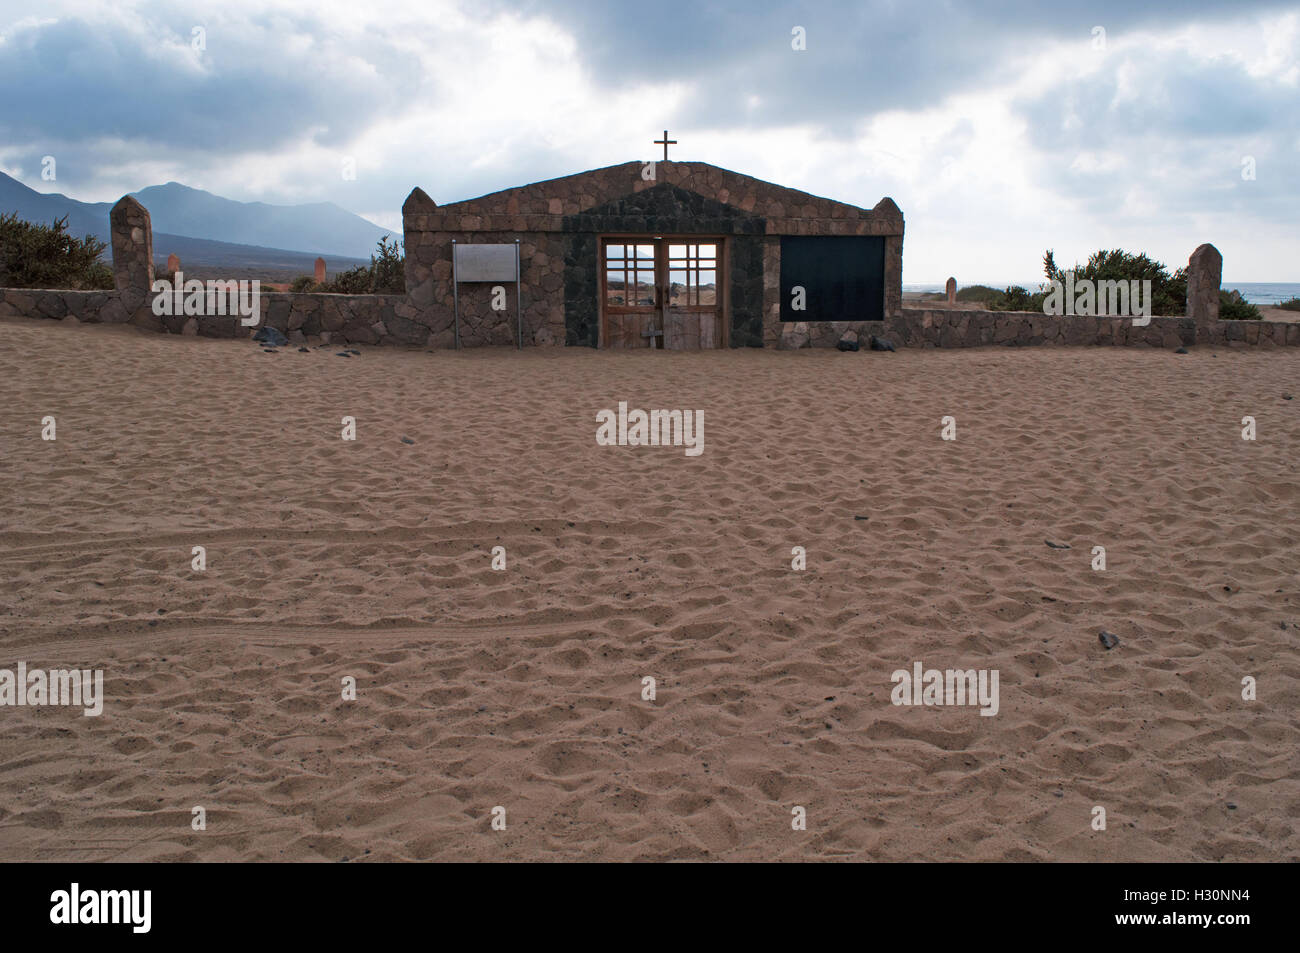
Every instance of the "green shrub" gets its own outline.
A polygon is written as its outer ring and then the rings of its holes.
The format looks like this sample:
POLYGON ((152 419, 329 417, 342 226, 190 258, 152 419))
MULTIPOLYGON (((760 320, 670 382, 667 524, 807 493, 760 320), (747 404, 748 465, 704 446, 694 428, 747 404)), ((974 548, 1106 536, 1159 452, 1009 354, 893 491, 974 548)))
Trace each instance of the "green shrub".
POLYGON ((390 245, 386 234, 378 242, 378 257, 371 255, 371 269, 373 293, 380 294, 404 294, 406 289, 404 260, 399 243, 394 239, 390 245))
POLYGON ((1280 308, 1291 311, 1300 311, 1300 298, 1293 298, 1286 301, 1281 302, 1276 306, 1280 308))
POLYGON ((1237 290, 1229 292, 1220 289, 1219 295, 1220 301, 1220 320, 1260 320, 1262 315, 1256 306, 1245 301, 1237 290))
POLYGON ((974 302, 988 305, 1002 297, 1003 293, 989 286, 977 284, 960 288, 956 294, 956 301, 968 303, 974 302))
POLYGON ((326 283, 325 290, 330 293, 356 295, 373 293, 373 281, 372 268, 362 265, 340 273, 333 280, 326 283))
POLYGON ((299 276, 290 284, 290 293, 325 293, 354 295, 369 294, 405 294, 405 266, 400 244, 394 239, 390 244, 388 235, 384 235, 378 242, 378 255, 372 255, 369 266, 361 265, 340 273, 332 279, 318 285, 311 276, 299 276))
MULTIPOLYGON (((1142 253, 1135 254, 1116 249, 1099 251, 1090 256, 1086 265, 1075 265, 1071 270, 1075 284, 1083 278, 1096 282, 1113 280, 1117 281, 1150 280, 1152 291, 1151 314, 1159 316, 1183 316, 1186 312, 1187 284, 1186 270, 1181 268, 1170 274, 1166 266, 1142 253)), ((1053 251, 1049 250, 1044 255, 1044 272, 1049 284, 1053 281, 1065 282, 1066 271, 1055 266, 1053 251)))
POLYGON ((1011 286, 999 294, 997 298, 989 303, 990 310, 1005 311, 1041 311, 1046 292, 1031 293, 1025 288, 1018 286, 1011 286))
POLYGON ((47 225, 23 221, 13 214, 0 215, 0 287, 82 290, 110 290, 115 287, 112 268, 99 259, 108 246, 90 234, 79 240, 68 234, 66 217, 47 225))

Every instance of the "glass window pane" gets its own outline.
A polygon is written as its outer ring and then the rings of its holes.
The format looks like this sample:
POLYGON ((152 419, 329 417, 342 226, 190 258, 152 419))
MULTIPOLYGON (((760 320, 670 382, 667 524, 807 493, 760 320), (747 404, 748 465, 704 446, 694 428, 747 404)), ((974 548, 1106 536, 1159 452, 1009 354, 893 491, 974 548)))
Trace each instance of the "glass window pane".
POLYGON ((669 276, 670 287, 669 296, 669 304, 673 306, 680 306, 688 303, 688 274, 684 271, 670 271, 669 276))
POLYGON ((716 287, 716 272, 712 270, 700 270, 698 274, 698 303, 704 305, 716 304, 717 300, 716 287))
POLYGON ((607 304, 622 305, 626 303, 625 281, 624 272, 620 271, 608 273, 606 282, 607 296, 607 304))

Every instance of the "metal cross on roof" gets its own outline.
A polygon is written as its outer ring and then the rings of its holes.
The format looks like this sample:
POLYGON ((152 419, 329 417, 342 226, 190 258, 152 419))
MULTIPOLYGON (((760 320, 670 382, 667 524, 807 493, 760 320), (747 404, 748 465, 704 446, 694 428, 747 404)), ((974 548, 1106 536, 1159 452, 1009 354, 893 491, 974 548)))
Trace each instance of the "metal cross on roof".
POLYGON ((654 140, 654 144, 662 144, 664 147, 664 161, 668 161, 668 145, 673 144, 677 144, 677 140, 669 140, 666 128, 663 133, 663 140, 654 140))

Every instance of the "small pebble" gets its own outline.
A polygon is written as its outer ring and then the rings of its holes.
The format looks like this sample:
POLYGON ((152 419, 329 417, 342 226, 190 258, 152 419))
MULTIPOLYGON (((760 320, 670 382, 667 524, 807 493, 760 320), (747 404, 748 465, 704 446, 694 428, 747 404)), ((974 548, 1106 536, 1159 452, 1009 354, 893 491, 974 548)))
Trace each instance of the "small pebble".
POLYGON ((1175 354, 1187 354, 1189 353, 1187 349, 1183 347, 1179 347, 1181 348, 1176 349, 1175 354))
POLYGON ((414 441, 408 437, 404 436, 400 440, 405 444, 414 444, 414 441))
POLYGON ((1103 630, 1099 635, 1099 640, 1105 649, 1109 650, 1115 647, 1119 644, 1119 638, 1115 635, 1103 630))
POLYGON ((1045 540, 1046 545, 1052 548, 1057 549, 1070 549, 1071 547, 1066 544, 1061 544, 1055 543, 1049 540, 1045 540))
POLYGON ((348 352, 337 352, 336 356, 344 357, 347 358, 351 356, 348 352))

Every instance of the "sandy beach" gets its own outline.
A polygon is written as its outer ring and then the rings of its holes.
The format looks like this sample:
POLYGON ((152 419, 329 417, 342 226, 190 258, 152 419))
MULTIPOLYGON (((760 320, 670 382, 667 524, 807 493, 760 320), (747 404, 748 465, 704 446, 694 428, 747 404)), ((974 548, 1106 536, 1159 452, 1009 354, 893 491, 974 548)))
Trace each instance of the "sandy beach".
POLYGON ((599 353, 584 348, 447 352, 331 348, 265 353, 253 344, 11 318, 0 354, 0 666, 103 669, 106 699, 99 718, 65 706, 0 708, 0 858, 7 860, 699 860, 1300 861, 1300 581, 1300 398, 1297 349, 998 348, 848 353, 831 350, 599 353), (1000 672, 1000 710, 891 705, 891 672, 923 665, 1000 672), (703 410, 705 448, 597 446, 596 412, 619 405, 703 410), (955 417, 957 440, 940 440, 940 418, 955 417), (341 440, 342 417, 356 418, 357 440, 341 440), (1241 699, 1244 676, 1258 680, 1258 700, 1241 699), (57 440, 41 440, 43 417, 57 419, 57 440), (1241 439, 1244 415, 1257 419, 1257 440, 1241 439), (807 570, 790 568, 794 546, 806 547, 807 570), (1090 568, 1095 545, 1106 547, 1106 571, 1090 568), (356 678, 357 700, 342 700, 341 679, 356 678), (807 809, 807 831, 790 828, 796 806, 807 809), (191 568, 193 546, 206 547, 206 570, 191 568), (1107 830, 1092 830, 1094 806, 1106 808, 1107 830), (205 808, 207 830, 191 829, 193 807, 205 808), (656 679, 656 700, 642 700, 643 677, 656 679), (495 546, 506 548, 506 570, 490 567, 495 546))

